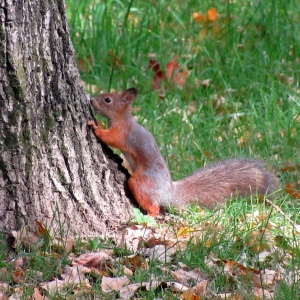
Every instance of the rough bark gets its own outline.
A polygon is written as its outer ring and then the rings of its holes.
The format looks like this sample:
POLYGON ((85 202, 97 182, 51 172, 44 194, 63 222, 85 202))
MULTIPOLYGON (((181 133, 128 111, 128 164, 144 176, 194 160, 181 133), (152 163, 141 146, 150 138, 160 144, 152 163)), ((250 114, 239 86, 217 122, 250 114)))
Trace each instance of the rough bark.
POLYGON ((125 174, 120 168, 119 161, 109 148, 99 144, 85 124, 89 114, 88 98, 82 87, 74 59, 74 51, 70 40, 63 0, 39 0, 33 1, 11 0, 0 0, 0 150, 0 231, 6 233, 37 220, 49 227, 53 231, 62 230, 81 235, 102 234, 113 228, 118 227, 122 221, 127 220, 129 216, 128 208, 130 204, 124 190, 125 174))

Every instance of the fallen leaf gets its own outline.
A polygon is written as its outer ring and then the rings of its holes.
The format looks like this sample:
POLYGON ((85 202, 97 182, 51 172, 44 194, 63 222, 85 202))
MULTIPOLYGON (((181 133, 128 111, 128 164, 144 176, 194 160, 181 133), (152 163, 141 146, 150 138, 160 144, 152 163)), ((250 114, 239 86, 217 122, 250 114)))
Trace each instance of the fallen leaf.
POLYGON ((44 226, 43 227, 42 223, 37 220, 35 222, 39 233, 43 236, 46 234, 46 230, 44 226))
POLYGON ((207 13, 207 20, 211 22, 215 22, 217 19, 217 12, 216 8, 212 8, 208 10, 207 13))
POLYGON ((130 282, 130 280, 126 276, 114 278, 103 276, 102 278, 101 287, 103 292, 120 291, 122 287, 129 284, 130 282))
POLYGON ((122 238, 120 242, 120 247, 124 247, 128 249, 133 252, 136 252, 144 242, 146 244, 149 239, 154 237, 153 231, 149 228, 144 227, 140 225, 133 225, 123 230, 122 234, 122 238))
POLYGON ((160 68, 160 64, 156 61, 152 59, 150 59, 148 63, 148 67, 154 71, 154 77, 153 81, 152 90, 159 90, 161 87, 161 83, 164 78, 164 75, 160 68))
POLYGON ((182 88, 185 84, 188 76, 188 72, 187 69, 185 69, 181 70, 179 65, 177 61, 177 58, 173 58, 167 63, 166 68, 166 76, 170 83, 174 83, 177 87, 182 88))
POLYGON ((216 8, 211 8, 207 11, 206 15, 204 15, 200 13, 193 13, 192 15, 195 23, 200 23, 201 25, 200 37, 202 38, 206 37, 209 32, 212 32, 215 36, 219 33, 220 29, 216 22, 218 18, 217 12, 216 8))
POLYGON ((264 289, 260 288, 254 288, 253 293, 253 294, 257 300, 262 299, 274 299, 274 293, 264 289))
POLYGON ((177 58, 174 58, 172 59, 167 63, 166 68, 166 76, 171 83, 171 81, 175 73, 179 68, 179 65, 177 61, 177 58))
POLYGON ((292 197, 296 199, 300 199, 300 193, 296 187, 289 183, 286 183, 285 188, 286 192, 292 196, 292 197))
POLYGON ((252 251, 256 253, 260 252, 264 250, 270 250, 274 243, 274 240, 272 235, 270 231, 266 228, 263 228, 259 229, 255 229, 247 233, 246 238, 245 236, 246 244, 249 248, 252 251))
POLYGON ((24 276, 25 272, 20 268, 18 268, 12 272, 12 278, 14 283, 19 283, 24 281, 24 276))
POLYGON ((200 13, 194 12, 192 15, 193 18, 196 24, 197 23, 199 22, 203 24, 205 23, 207 19, 206 15, 204 15, 200 13))
POLYGON ((282 166, 280 170, 284 173, 285 172, 289 172, 300 171, 300 164, 291 164, 283 166, 282 166))
POLYGON ((74 240, 73 239, 63 240, 60 238, 56 237, 52 240, 51 244, 52 246, 55 250, 56 251, 60 253, 70 253, 73 249, 74 244, 74 240))
POLYGON ((0 300, 7 300, 8 298, 7 293, 3 291, 0 290, 0 300))
POLYGON ((182 269, 174 270, 176 271, 171 271, 171 274, 177 282, 181 283, 188 286, 189 285, 192 283, 195 285, 196 285, 201 282, 205 279, 207 279, 207 276, 206 276, 201 272, 199 268, 196 268, 190 271, 186 271, 182 269))
POLYGON ((64 288, 75 287, 73 286, 81 285, 85 286, 85 285, 89 284, 82 271, 82 267, 81 266, 69 267, 71 266, 66 266, 63 273, 62 272, 61 276, 63 280, 56 278, 53 281, 40 283, 40 287, 42 288, 51 294, 53 294, 57 292, 59 292, 64 288))
POLYGON ((40 241, 40 237, 35 233, 30 231, 30 230, 27 226, 23 226, 19 231, 12 231, 11 233, 15 240, 12 247, 15 248, 19 245, 22 244, 28 247, 32 246, 36 246, 39 241, 40 241))
POLYGON ((132 298, 137 291, 141 286, 143 284, 139 283, 134 283, 136 284, 132 284, 122 287, 119 292, 121 297, 121 299, 125 299, 127 300, 132 298))
POLYGON ((80 265, 90 267, 95 267, 95 268, 99 267, 101 263, 111 259, 111 257, 105 252, 97 252, 95 253, 86 253, 81 255, 73 260, 72 264, 73 266, 80 265))
POLYGON ((48 297, 44 296, 40 293, 39 288, 34 288, 34 293, 32 294, 32 298, 35 300, 45 300, 49 299, 48 297))
POLYGON ((143 254, 150 258, 150 260, 156 260, 164 263, 168 263, 171 262, 173 256, 176 250, 174 247, 169 248, 163 245, 157 245, 152 248, 148 248, 144 249, 143 254))
POLYGON ((189 236, 193 231, 194 233, 194 229, 187 227, 183 227, 179 229, 177 233, 177 237, 185 237, 189 236))
POLYGON ((167 80, 169 84, 172 84, 178 87, 178 88, 182 88, 185 84, 189 74, 188 75, 188 71, 186 68, 182 69, 180 67, 177 61, 177 58, 173 58, 167 63, 165 73, 160 69, 160 66, 158 62, 152 59, 149 60, 148 65, 149 69, 152 69, 155 73, 154 77, 153 82, 152 90, 159 90, 162 88, 162 84, 163 80, 167 80))
POLYGON ((137 254, 139 255, 135 255, 124 257, 123 264, 129 268, 134 273, 137 268, 141 268, 143 264, 144 260, 141 255, 137 254))
POLYGON ((206 289, 208 281, 209 280, 203 280, 195 286, 187 290, 182 292, 181 299, 184 300, 201 300, 205 298, 206 293, 206 289))

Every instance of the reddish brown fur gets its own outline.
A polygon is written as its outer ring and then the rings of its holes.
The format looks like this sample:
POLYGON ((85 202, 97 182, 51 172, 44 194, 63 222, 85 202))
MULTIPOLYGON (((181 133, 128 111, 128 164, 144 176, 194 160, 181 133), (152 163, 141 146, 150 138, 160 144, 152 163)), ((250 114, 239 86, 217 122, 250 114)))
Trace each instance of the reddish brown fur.
POLYGON ((133 172, 128 183, 133 196, 143 209, 153 216, 157 216, 160 206, 170 206, 183 207, 187 204, 197 201, 200 205, 212 208, 215 204, 222 203, 233 195, 245 196, 253 193, 263 195, 272 193, 278 185, 277 179, 274 175, 263 168, 259 161, 244 159, 231 159, 222 161, 196 171, 184 179, 173 183, 167 166, 159 150, 155 140, 149 131, 137 123, 132 116, 131 104, 138 92, 132 87, 121 94, 113 93, 101 94, 91 100, 91 104, 97 113, 107 118, 109 125, 108 129, 99 128, 93 121, 88 121, 88 125, 92 127, 96 136, 102 141, 110 146, 121 150, 127 159, 133 172))

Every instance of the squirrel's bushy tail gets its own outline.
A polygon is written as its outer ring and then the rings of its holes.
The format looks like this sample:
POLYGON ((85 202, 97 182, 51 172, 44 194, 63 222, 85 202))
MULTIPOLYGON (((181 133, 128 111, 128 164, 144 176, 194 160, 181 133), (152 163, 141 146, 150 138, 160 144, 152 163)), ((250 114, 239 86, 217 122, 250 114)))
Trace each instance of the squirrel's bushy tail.
POLYGON ((201 206, 211 208, 217 204, 223 203, 232 196, 246 196, 250 194, 256 194, 264 196, 273 193, 278 187, 278 180, 273 173, 266 170, 261 162, 259 161, 248 159, 230 159, 218 162, 197 170, 187 177, 179 181, 173 182, 174 192, 174 201, 173 205, 177 207, 182 207, 190 203, 196 202, 201 206))

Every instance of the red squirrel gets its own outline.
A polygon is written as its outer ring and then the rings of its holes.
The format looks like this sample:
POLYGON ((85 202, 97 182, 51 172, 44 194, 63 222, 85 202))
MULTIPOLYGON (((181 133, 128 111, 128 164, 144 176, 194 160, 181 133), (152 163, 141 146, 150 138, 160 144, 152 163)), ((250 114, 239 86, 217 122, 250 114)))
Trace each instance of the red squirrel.
POLYGON ((97 138, 109 146, 119 149, 125 156, 132 170, 128 183, 129 188, 138 204, 151 216, 156 217, 160 211, 160 207, 174 206, 181 209, 188 204, 197 202, 201 206, 212 208, 216 205, 235 195, 246 196, 252 193, 262 195, 271 194, 277 187, 278 181, 274 174, 263 168, 261 162, 250 159, 226 159, 197 170, 187 177, 178 181, 172 181, 168 168, 153 136, 148 130, 136 122, 132 114, 132 103, 138 93, 137 88, 130 88, 121 93, 114 92, 101 94, 91 99, 90 103, 96 113, 108 119, 108 130, 98 125, 93 121, 88 121, 86 125, 91 126, 97 138))

